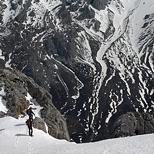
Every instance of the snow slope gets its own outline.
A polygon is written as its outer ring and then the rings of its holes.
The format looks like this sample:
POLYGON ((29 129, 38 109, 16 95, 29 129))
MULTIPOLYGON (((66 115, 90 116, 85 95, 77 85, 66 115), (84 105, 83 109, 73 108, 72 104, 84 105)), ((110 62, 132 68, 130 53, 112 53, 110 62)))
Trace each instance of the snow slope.
POLYGON ((24 118, 15 119, 11 117, 6 117, 4 118, 0 118, 0 154, 52 154, 79 154, 77 153, 84 154, 127 154, 146 154, 153 154, 154 150, 154 134, 136 136, 132 137, 121 138, 115 139, 105 140, 97 142, 90 143, 78 144, 71 142, 71 143, 64 140, 59 140, 52 137, 42 131, 35 129, 34 130, 34 136, 32 137, 28 136, 28 131, 27 127, 25 123, 26 117, 24 118))

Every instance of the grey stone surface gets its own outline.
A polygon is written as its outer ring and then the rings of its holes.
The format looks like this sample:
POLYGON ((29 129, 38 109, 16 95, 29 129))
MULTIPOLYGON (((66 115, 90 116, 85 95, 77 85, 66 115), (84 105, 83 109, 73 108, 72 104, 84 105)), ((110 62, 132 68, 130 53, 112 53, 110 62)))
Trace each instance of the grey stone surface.
POLYGON ((34 117, 36 118, 33 120, 33 127, 44 131, 46 134, 47 132, 46 127, 44 121, 38 117, 34 117))
POLYGON ((139 135, 143 134, 154 133, 154 117, 148 113, 130 112, 129 112, 125 114, 120 116, 116 121, 113 126, 113 131, 112 133, 113 137, 119 137, 128 136, 139 135))
MULTIPOLYGON (((28 92, 32 97, 36 99, 36 100, 39 104, 43 108, 41 112, 41 116, 44 120, 44 121, 41 119, 37 117, 34 121, 34 127, 42 130, 45 132, 47 131, 45 127, 45 123, 43 122, 46 122, 48 129, 49 134, 56 138, 70 140, 69 134, 68 133, 66 121, 65 119, 55 107, 52 102, 52 96, 46 91, 35 83, 32 78, 28 77, 19 71, 17 70, 13 70, 8 68, 6 69, 0 69, 0 80, 3 84, 5 88, 5 96, 1 96, 5 99, 6 103, 6 107, 8 108, 8 112, 6 114, 2 112, 0 112, 0 117, 3 117, 7 115, 17 118, 19 117, 19 115, 25 116, 25 110, 29 107, 30 103, 26 100, 25 95, 26 97, 28 92)), ((2 88, 2 83, 1 86, 2 88)))

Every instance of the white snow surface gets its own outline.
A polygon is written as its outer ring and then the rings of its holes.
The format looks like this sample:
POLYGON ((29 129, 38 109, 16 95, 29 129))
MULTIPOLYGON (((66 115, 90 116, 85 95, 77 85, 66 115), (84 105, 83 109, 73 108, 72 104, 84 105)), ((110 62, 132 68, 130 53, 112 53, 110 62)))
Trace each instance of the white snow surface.
POLYGON ((33 111, 34 109, 35 115, 36 117, 40 117, 41 119, 40 111, 43 107, 40 106, 38 102, 37 102, 35 98, 33 99, 31 95, 28 93, 27 92, 26 100, 30 102, 30 107, 32 107, 33 111))
POLYGON ((3 87, 1 87, 0 94, 0 111, 4 112, 5 114, 8 110, 6 107, 6 102, 3 98, 4 95, 5 97, 5 93, 6 94, 4 90, 5 88, 5 87, 3 82, 3 87))
POLYGON ((16 119, 12 117, 3 117, 5 118, 0 118, 0 154, 52 154, 87 154, 140 154, 153 154, 154 150, 154 134, 143 135, 130 137, 121 138, 105 140, 97 142, 77 144, 73 142, 69 142, 64 140, 59 140, 54 138, 40 130, 36 129, 33 128, 33 137, 28 136, 28 129, 25 123, 27 117, 23 118, 16 119))
MULTIPOLYGON (((52 154, 79 154, 77 153, 84 154, 139 154, 153 154, 154 150, 154 134, 150 134, 130 137, 121 138, 104 140, 103 141, 87 143, 77 144, 73 142, 69 142, 65 140, 60 140, 56 139, 49 135, 49 134, 37 129, 33 128, 33 134, 34 136, 32 137, 28 135, 28 128, 25 122, 28 118, 28 115, 23 118, 20 116, 19 120, 9 116, 8 117, 0 118, 0 154, 52 154)), ((38 104, 30 95, 28 92, 27 95, 26 99, 32 104, 31 106, 36 108, 36 110, 34 110, 35 115, 39 115, 39 111, 41 107, 38 104)), ((5 95, 4 88, 3 86, 0 92, 1 96, 5 95)), ((6 108, 6 106, 4 105, 2 100, 0 100, 0 109, 2 106, 6 108)))

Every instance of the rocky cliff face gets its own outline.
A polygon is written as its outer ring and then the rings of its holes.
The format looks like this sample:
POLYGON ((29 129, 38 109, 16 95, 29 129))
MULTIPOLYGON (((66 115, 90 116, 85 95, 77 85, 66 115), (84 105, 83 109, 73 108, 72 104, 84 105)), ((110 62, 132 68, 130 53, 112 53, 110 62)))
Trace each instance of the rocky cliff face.
POLYGON ((36 84, 33 80, 22 73, 16 70, 6 69, 0 69, 0 83, 1 91, 4 91, 3 92, 0 96, 1 99, 3 104, 4 109, 0 109, 0 114, 1 118, 5 116, 12 116, 16 118, 21 117, 26 115, 26 111, 30 105, 40 106, 40 117, 36 117, 33 122, 33 126, 46 132, 47 132, 45 125, 45 122, 48 128, 48 133, 54 137, 59 139, 63 139, 70 140, 67 128, 66 122, 64 118, 55 107, 52 102, 52 98, 50 94, 42 88, 36 84), (28 95, 31 96, 31 100, 27 100, 28 95), (30 101, 32 100, 36 100, 34 101, 30 101), (35 103, 33 104, 30 103, 35 103), (5 108, 6 105, 6 110, 5 108))
POLYGON ((54 104, 57 108, 67 119, 68 127, 71 138, 77 142, 85 142, 98 140, 112 137, 114 123, 120 116, 124 115, 128 112, 143 114, 143 113, 154 114, 153 103, 154 105, 154 54, 153 50, 154 38, 153 34, 154 24, 154 3, 150 0, 135 0, 131 1, 121 0, 55 0, 2 0, 0 3, 1 8, 0 23, 0 57, 1 67, 11 67, 19 70, 33 78, 35 82, 52 94, 54 104))

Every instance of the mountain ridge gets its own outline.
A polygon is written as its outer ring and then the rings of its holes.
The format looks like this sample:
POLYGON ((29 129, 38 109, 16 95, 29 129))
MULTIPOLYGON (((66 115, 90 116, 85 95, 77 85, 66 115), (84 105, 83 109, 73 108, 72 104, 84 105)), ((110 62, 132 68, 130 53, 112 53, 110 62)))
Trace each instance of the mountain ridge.
POLYGON ((61 0, 48 1, 40 0, 36 1, 32 0, 24 1, 7 1, 3 0, 1 3, 2 10, 0 34, 0 48, 2 67, 7 66, 17 69, 29 76, 33 78, 35 82, 48 91, 53 97, 53 103, 57 108, 67 119, 68 127, 71 138, 77 142, 83 142, 94 141, 111 137, 111 130, 115 122, 120 116, 130 112, 149 113, 153 115, 154 94, 153 85, 154 62, 153 45, 153 30, 154 26, 153 19, 153 10, 154 4, 149 0, 132 1, 120 0, 110 1, 92 0, 81 0, 77 1, 73 0, 61 0))

